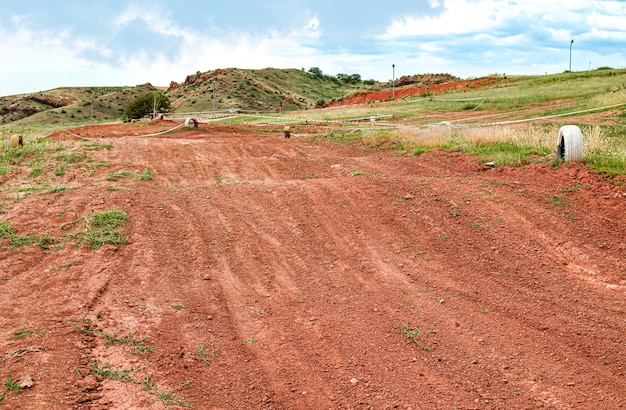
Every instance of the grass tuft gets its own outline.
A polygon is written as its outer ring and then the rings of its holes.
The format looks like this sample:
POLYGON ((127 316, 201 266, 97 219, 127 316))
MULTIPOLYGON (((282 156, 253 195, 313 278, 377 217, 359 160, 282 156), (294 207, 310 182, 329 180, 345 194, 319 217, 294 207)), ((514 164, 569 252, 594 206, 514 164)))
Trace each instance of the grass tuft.
POLYGON ((12 334, 13 335, 6 339, 9 340, 20 340, 24 339, 28 336, 34 334, 43 332, 43 329, 39 328, 35 328, 31 329, 24 327, 21 328, 13 332, 12 334))
POLYGON ((420 339, 423 333, 427 334, 434 333, 438 332, 434 330, 430 330, 423 332, 420 328, 414 327, 409 326, 405 324, 401 324, 397 322, 393 322, 394 325, 399 332, 406 337, 412 341, 418 346, 424 350, 428 350, 429 352, 432 348, 424 344, 420 339))

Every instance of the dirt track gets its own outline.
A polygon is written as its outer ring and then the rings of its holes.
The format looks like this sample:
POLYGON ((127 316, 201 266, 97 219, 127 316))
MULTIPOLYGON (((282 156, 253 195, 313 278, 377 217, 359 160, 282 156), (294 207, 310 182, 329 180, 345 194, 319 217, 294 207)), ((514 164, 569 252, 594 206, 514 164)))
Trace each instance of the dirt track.
MULTIPOLYGON (((36 192, 19 201, 4 201, 2 217, 23 233, 62 235, 58 227, 86 213, 114 208, 124 210, 130 218, 124 227, 132 243, 118 248, 108 245, 95 250, 70 246, 44 252, 38 247, 3 249, 0 258, 0 376, 4 382, 30 376, 35 384, 27 389, 5 393, 5 409, 91 409, 180 408, 187 404, 199 409, 512 409, 553 408, 618 409, 626 406, 626 188, 608 183, 576 163, 553 170, 547 165, 530 165, 514 169, 481 169, 478 163, 458 153, 435 152, 413 157, 368 149, 359 145, 338 145, 297 135, 288 141, 277 132, 257 133, 236 128, 208 127, 167 137, 143 138, 113 136, 130 130, 99 129, 82 130, 81 136, 105 136, 91 141, 114 146, 88 154, 111 165, 91 170, 76 168, 53 183, 71 188, 61 192, 36 192), (104 179, 111 171, 153 171, 152 181, 104 179), (132 344, 106 346, 106 334, 124 336, 153 351, 131 355, 132 344), (23 339, 10 338, 20 328, 39 329, 23 339), (128 378, 92 373, 107 366, 128 378)), ((16 188, 9 180, 2 185, 3 197, 16 188)), ((63 140, 63 146, 80 147, 80 141, 63 140)))

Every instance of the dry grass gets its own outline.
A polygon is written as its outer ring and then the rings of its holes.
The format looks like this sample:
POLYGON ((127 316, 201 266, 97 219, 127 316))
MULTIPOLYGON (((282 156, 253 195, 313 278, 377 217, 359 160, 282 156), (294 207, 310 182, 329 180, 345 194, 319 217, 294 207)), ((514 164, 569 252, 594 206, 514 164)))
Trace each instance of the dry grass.
POLYGON ((559 126, 540 127, 536 126, 515 127, 511 126, 466 127, 457 128, 444 125, 419 128, 402 128, 398 130, 398 137, 402 140, 424 146, 439 146, 443 145, 451 138, 463 139, 475 144, 481 143, 504 142, 513 142, 526 146, 549 147, 556 146, 556 140, 559 126))
MULTIPOLYGON (((444 125, 429 127, 398 128, 397 136, 401 141, 421 146, 442 146, 452 138, 465 140, 474 144, 500 142, 512 142, 520 145, 533 147, 556 148, 559 125, 539 126, 499 126, 477 127, 452 127, 444 125)), ((601 127, 597 126, 582 126, 584 148, 586 153, 606 149, 607 142, 601 127)))

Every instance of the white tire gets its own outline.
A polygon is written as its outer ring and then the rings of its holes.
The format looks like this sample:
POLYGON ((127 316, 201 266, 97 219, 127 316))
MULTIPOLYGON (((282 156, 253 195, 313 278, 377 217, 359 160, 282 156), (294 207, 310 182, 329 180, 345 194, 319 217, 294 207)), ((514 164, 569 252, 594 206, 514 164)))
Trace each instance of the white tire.
POLYGON ((19 146, 23 146, 23 138, 21 135, 15 134, 10 137, 10 147, 12 148, 16 148, 19 146))
POLYGON ((198 123, 197 119, 193 118, 187 118, 184 123, 185 127, 190 127, 190 124, 193 123, 194 128, 198 128, 198 123))
POLYGON ((583 138, 582 133, 579 127, 574 125, 566 125, 559 128, 557 147, 557 158, 562 159, 567 162, 579 162, 583 160, 583 138))

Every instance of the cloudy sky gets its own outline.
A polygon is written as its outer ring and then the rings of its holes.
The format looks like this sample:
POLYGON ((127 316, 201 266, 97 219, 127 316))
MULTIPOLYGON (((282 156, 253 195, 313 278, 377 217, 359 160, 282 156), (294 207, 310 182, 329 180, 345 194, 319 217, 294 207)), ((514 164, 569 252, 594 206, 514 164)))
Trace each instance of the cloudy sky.
POLYGON ((188 74, 220 68, 303 68, 318 67, 326 74, 359 74, 365 79, 387 81, 398 76, 425 73, 448 73, 464 78, 500 73, 513 74, 538 74, 562 72, 569 68, 570 46, 573 72, 605 66, 626 68, 626 0, 403 0, 387 1, 347 0, 248 0, 226 1, 202 0, 62 0, 0 0, 0 96, 46 90, 62 86, 134 85, 147 82, 165 87, 172 81, 182 82, 188 74))

